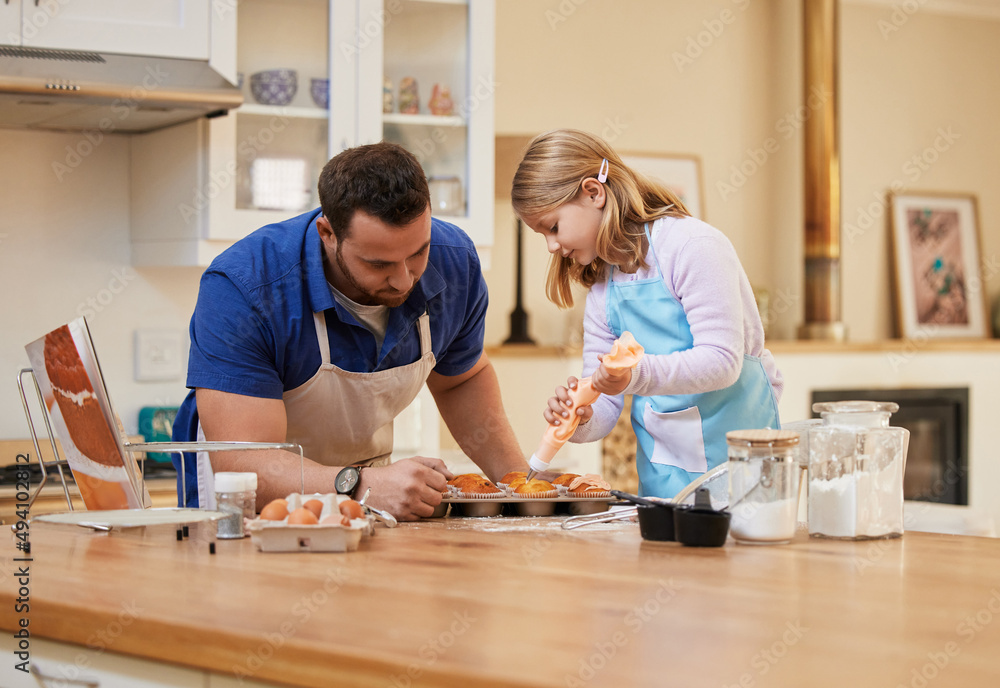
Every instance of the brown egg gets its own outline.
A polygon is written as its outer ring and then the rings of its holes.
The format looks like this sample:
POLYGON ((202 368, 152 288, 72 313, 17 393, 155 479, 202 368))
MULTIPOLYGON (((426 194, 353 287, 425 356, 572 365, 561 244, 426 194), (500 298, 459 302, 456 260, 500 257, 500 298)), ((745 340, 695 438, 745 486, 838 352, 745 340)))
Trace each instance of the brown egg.
POLYGON ((287 523, 290 525, 313 525, 318 523, 318 518, 309 510, 304 508, 300 508, 293 511, 289 514, 287 523))
POLYGON ((260 512, 260 518, 266 520, 280 521, 285 519, 288 515, 287 501, 284 499, 277 499, 268 503, 260 512))
POLYGON ((337 525, 350 526, 350 520, 346 516, 339 514, 332 514, 324 518, 320 523, 322 525, 337 525))
POLYGON ((303 504, 304 508, 310 511, 319 519, 323 509, 323 504, 320 500, 316 499, 311 499, 303 504))
POLYGON ((362 506, 354 500, 349 499, 341 502, 339 505, 340 512, 349 519, 364 518, 364 512, 362 506))

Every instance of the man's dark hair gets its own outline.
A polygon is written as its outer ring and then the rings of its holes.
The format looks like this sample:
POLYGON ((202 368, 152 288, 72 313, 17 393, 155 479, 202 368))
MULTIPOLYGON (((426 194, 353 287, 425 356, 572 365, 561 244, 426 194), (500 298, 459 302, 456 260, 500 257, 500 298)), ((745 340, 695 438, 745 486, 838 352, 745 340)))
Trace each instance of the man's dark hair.
POLYGON ((329 222, 338 241, 343 240, 355 211, 360 210, 392 226, 403 226, 412 222, 429 208, 430 198, 426 177, 419 163, 413 155, 397 144, 382 142, 348 149, 332 158, 324 167, 319 177, 318 190, 322 212, 329 222))

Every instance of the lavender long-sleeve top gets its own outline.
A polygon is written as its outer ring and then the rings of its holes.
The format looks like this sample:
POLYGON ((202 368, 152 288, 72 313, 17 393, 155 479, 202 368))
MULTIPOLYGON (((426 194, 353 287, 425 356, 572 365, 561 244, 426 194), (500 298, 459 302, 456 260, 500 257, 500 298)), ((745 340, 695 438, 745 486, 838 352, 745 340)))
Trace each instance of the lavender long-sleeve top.
MULTIPOLYGON (((752 289, 732 244, 722 232, 697 219, 668 217, 655 221, 650 228, 652 250, 645 255, 649 267, 631 275, 615 270, 614 282, 646 279, 655 275, 653 253, 668 292, 677 299, 686 314, 693 338, 693 348, 665 355, 645 355, 633 373, 631 382, 623 394, 614 397, 603 395, 593 404, 594 415, 588 422, 580 425, 570 441, 580 443, 601 439, 612 430, 622 410, 624 393, 645 396, 702 393, 724 388, 735 383, 741 372, 744 353, 760 358, 778 400, 783 388, 783 379, 770 352, 764 348, 764 331, 752 289)), ((606 308, 607 280, 593 285, 587 297, 584 320, 583 377, 591 375, 599 365, 598 355, 608 352, 616 338, 608 325, 606 308)))

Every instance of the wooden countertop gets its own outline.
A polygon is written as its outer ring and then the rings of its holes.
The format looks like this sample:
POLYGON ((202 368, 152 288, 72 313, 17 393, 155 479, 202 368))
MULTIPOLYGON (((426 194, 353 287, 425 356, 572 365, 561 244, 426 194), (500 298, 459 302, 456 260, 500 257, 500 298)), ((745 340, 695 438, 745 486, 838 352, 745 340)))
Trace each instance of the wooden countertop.
MULTIPOLYGON (((701 549, 641 541, 635 524, 620 523, 562 532, 558 519, 443 519, 383 529, 349 554, 263 554, 248 540, 217 542, 217 555, 207 550, 215 532, 209 523, 192 529, 190 538, 178 543, 171 525, 104 534, 39 522, 31 523, 30 631, 33 635, 296 686, 677 686, 960 686, 964 688, 1000 685, 1000 541, 912 532, 897 540, 850 542, 811 539, 801 531, 790 545, 701 549)), ((11 610, 18 590, 12 558, 19 555, 8 541, 0 590, 0 605, 11 610)), ((0 626, 13 631, 18 618, 5 610, 0 626)))

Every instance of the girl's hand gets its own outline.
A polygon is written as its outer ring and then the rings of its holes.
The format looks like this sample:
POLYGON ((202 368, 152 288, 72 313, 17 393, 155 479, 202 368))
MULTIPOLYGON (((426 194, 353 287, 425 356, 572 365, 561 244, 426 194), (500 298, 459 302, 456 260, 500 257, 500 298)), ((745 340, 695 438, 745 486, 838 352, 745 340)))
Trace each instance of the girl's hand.
MULTIPOLYGON (((557 387, 555 391, 556 395, 548 399, 548 405, 543 414, 546 421, 552 425, 561 425, 561 420, 568 420, 572 411, 572 402, 570 398, 568 389, 575 389, 578 382, 577 378, 570 376, 566 387, 557 387)), ((589 405, 577 409, 576 413, 580 418, 580 423, 585 423, 593 416, 593 410, 589 405)))
POLYGON ((622 393, 628 386, 631 380, 632 374, 632 370, 628 369, 618 372, 609 370, 603 363, 603 354, 598 356, 602 363, 592 375, 592 382, 594 389, 604 394, 611 395, 616 395, 622 393))

